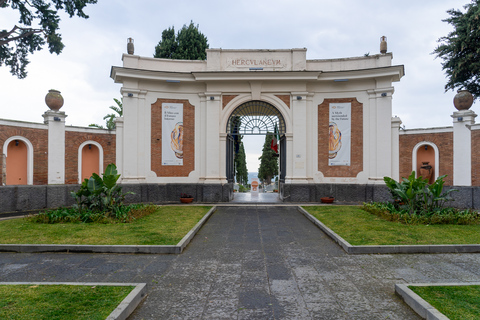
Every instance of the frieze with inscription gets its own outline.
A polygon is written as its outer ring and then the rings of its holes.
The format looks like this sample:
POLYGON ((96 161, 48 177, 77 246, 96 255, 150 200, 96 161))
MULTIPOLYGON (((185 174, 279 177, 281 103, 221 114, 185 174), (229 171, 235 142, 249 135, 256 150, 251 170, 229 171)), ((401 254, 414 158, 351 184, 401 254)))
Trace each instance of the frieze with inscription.
POLYGON ((283 59, 269 58, 262 59, 240 58, 236 58, 227 60, 227 66, 235 68, 273 68, 277 69, 280 68, 284 68, 288 65, 283 59))

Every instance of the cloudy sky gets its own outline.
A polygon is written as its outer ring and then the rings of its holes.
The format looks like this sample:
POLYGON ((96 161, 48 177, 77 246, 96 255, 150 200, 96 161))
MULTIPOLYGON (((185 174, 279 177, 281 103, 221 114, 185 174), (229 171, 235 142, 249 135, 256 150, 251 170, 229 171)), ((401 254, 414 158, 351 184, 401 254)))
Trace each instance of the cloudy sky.
MULTIPOLYGON (((42 113, 48 109, 44 102, 45 94, 52 88, 60 90, 66 102, 62 109, 67 115, 67 125, 86 126, 91 123, 103 124, 103 116, 111 111, 107 108, 114 104, 113 98, 120 98, 120 84, 115 84, 109 76, 111 66, 122 66, 121 56, 126 50, 126 39, 132 37, 135 41, 135 54, 151 57, 164 29, 173 26, 177 30, 192 20, 207 37, 211 48, 238 49, 270 49, 307 48, 307 59, 323 59, 362 56, 367 53, 374 54, 379 52, 380 36, 385 35, 388 40, 388 51, 393 53, 393 64, 405 66, 405 75, 400 82, 394 84, 393 113, 401 118, 406 128, 449 126, 453 123, 450 116, 455 110, 452 103, 455 91, 444 92, 445 76, 441 66, 441 61, 431 54, 437 45, 437 40, 451 31, 451 26, 441 20, 448 17, 447 10, 452 8, 461 9, 468 0, 338 0, 334 1, 318 0, 286 0, 238 1, 214 0, 195 1, 185 0, 172 1, 156 0, 99 0, 97 4, 91 5, 84 11, 91 16, 88 20, 62 15, 60 26, 66 49, 58 56, 49 54, 47 49, 31 55, 27 78, 20 80, 10 74, 8 68, 0 67, 0 80, 2 96, 0 100, 0 118, 34 122, 43 122, 42 113)), ((8 29, 18 22, 18 15, 9 9, 0 9, 0 29, 8 29)), ((253 146, 247 150, 250 159, 256 159, 261 150, 253 146)), ((478 105, 473 105, 472 110, 478 113, 478 105)), ((249 172, 258 165, 251 164, 249 172)))

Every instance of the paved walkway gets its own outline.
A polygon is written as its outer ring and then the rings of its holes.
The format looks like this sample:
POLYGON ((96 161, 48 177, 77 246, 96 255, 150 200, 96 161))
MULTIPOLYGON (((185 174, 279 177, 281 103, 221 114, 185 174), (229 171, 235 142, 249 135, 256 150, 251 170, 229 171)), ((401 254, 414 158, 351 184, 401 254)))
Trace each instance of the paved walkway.
POLYGON ((144 282, 148 284, 148 297, 129 319, 358 319, 420 319, 417 315, 394 294, 394 283, 435 282, 471 282, 480 281, 480 254, 390 255, 347 255, 293 207, 264 206, 246 207, 220 207, 181 255, 64 254, 28 254, 0 253, 0 281, 53 281, 114 282, 144 282))
POLYGON ((235 194, 234 192, 234 199, 229 203, 244 203, 242 204, 259 203, 267 204, 274 203, 282 203, 282 202, 279 197, 279 193, 270 193, 256 192, 252 192, 240 193, 236 192, 235 194))

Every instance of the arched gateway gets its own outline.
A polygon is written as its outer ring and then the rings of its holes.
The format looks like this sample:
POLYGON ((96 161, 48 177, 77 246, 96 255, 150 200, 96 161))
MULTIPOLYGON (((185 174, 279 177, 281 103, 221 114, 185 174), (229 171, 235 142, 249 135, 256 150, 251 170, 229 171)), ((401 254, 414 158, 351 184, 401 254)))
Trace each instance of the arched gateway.
POLYGON ((390 53, 351 58, 318 60, 306 60, 306 49, 266 50, 238 50, 208 49, 206 61, 159 59, 123 54, 123 67, 113 67, 111 76, 117 84, 122 82, 123 116, 116 121, 116 161, 123 183, 135 183, 158 201, 177 201, 181 193, 191 193, 198 202, 227 202, 233 198, 232 141, 235 134, 255 134, 273 132, 276 123, 281 136, 281 181, 279 191, 284 202, 318 201, 321 197, 333 195, 338 199, 356 200, 356 195, 367 195, 367 185, 382 184, 384 175, 398 178, 398 148, 391 147, 398 144, 398 123, 392 120, 392 107, 393 83, 404 75, 403 65, 392 65, 390 53), (240 118, 241 126, 235 127, 233 120, 240 118))
POLYGON ((280 111, 269 103, 262 101, 250 101, 242 104, 235 109, 231 114, 228 121, 226 130, 227 134, 226 159, 226 174, 229 182, 234 182, 235 171, 234 164, 234 157, 235 151, 234 143, 237 135, 270 135, 275 134, 280 137, 279 146, 279 166, 280 172, 279 177, 280 183, 284 182, 286 165, 285 166, 286 156, 286 142, 285 138, 286 128, 285 121, 280 111))

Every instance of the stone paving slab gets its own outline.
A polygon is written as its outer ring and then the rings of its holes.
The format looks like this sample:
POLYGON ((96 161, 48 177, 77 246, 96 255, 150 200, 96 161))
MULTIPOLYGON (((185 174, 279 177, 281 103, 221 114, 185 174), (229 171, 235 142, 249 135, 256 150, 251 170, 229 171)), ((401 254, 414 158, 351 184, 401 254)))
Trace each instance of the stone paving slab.
POLYGON ((71 282, 0 282, 0 285, 67 285, 72 286, 76 285, 81 286, 131 286, 135 287, 121 302, 111 313, 105 320, 124 320, 128 318, 139 304, 145 298, 146 294, 146 283, 105 283, 91 282, 87 283, 71 282))
POLYGON ((425 253, 480 253, 480 244, 441 245, 352 245, 304 209, 300 206, 298 206, 298 210, 331 238, 348 254, 402 254, 425 253))
POLYGON ((236 206, 220 207, 199 231, 181 255, 60 253, 0 253, 0 281, 64 282, 111 282, 146 283, 148 295, 128 319, 132 320, 149 319, 364 319, 389 319, 406 320, 421 319, 395 292, 395 284, 418 283, 460 283, 480 281, 480 254, 415 254, 403 255, 381 254, 349 255, 298 211, 297 207, 257 206, 248 207, 236 206))

